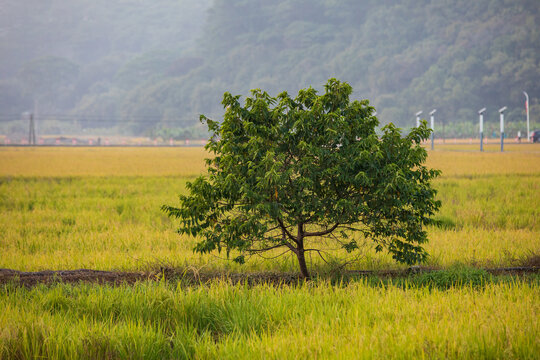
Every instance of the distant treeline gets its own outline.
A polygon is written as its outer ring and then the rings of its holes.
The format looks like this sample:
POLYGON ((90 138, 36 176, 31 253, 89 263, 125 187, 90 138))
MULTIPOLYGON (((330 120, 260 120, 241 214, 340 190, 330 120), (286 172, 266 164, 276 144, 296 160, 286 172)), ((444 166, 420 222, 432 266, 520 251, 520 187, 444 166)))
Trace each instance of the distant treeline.
POLYGON ((498 107, 507 106, 506 120, 510 131, 525 131, 524 90, 530 95, 531 123, 538 124, 540 111, 540 10, 537 0, 278 0, 270 2, 259 0, 232 0, 127 2, 123 1, 83 0, 77 2, 28 0, 24 5, 16 1, 5 4, 0 20, 9 25, 0 36, 0 114, 18 114, 27 110, 45 114, 69 114, 86 128, 121 128, 134 134, 154 134, 159 131, 180 132, 180 128, 196 128, 199 113, 218 118, 222 113, 222 93, 245 94, 252 88, 260 88, 274 94, 286 90, 292 93, 311 85, 319 89, 332 76, 352 84, 356 98, 368 98, 376 108, 382 123, 393 122, 404 128, 415 126, 414 113, 437 108, 437 135, 441 136, 443 120, 447 136, 473 136, 476 130, 478 108, 487 107, 490 121, 496 123, 498 107), (29 13, 28 1, 35 5, 29 13))

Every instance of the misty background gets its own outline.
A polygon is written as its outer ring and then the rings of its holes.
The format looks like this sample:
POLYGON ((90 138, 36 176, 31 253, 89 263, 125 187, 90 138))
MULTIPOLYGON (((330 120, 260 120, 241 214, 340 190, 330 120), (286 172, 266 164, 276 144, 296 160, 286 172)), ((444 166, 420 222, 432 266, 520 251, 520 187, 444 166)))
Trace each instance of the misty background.
POLYGON ((0 135, 23 136, 28 133, 28 112, 34 114, 38 135, 113 134, 181 139, 206 137, 206 128, 198 122, 199 113, 218 120, 223 112, 221 102, 224 91, 247 96, 249 89, 260 88, 275 96, 284 89, 295 95, 300 88, 312 86, 320 90, 328 78, 335 77, 352 85, 355 99, 368 99, 376 107, 381 124, 392 122, 403 128, 415 126, 415 112, 424 109, 424 117, 436 107, 436 136, 440 138, 443 121, 445 126, 445 137, 475 137, 478 133, 478 109, 487 107, 485 131, 488 136, 499 136, 498 108, 509 106, 505 116, 508 136, 515 136, 517 131, 526 132, 524 90, 530 95, 531 131, 538 125, 540 110, 540 2, 536 0, 274 0, 0 0, 0 135))

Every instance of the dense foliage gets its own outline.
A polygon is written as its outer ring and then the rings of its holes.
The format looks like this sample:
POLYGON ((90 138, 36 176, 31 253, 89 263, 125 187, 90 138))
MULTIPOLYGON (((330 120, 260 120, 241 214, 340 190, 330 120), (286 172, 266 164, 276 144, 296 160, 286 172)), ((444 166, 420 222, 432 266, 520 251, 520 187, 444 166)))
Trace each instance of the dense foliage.
POLYGON ((0 105, 2 113, 18 114, 38 103, 42 113, 69 114, 90 128, 128 124, 133 132, 143 133, 159 122, 161 128, 187 127, 195 124, 199 113, 220 117, 219 99, 224 92, 244 93, 253 88, 263 88, 276 93, 284 89, 293 92, 314 83, 322 83, 331 76, 343 79, 355 88, 357 98, 370 98, 379 111, 378 116, 383 123, 393 122, 404 127, 414 126, 414 113, 421 109, 426 113, 433 108, 438 108, 436 136, 441 136, 441 122, 445 123, 447 135, 476 135, 477 109, 488 107, 486 126, 490 134, 496 127, 498 107, 508 106, 507 123, 520 123, 511 127, 510 137, 519 130, 524 131, 524 90, 529 92, 532 121, 537 121, 540 113, 540 7, 537 0, 480 0, 476 1, 422 0, 279 0, 270 2, 247 0, 182 1, 164 0, 148 2, 100 1, 78 1, 65 5, 65 1, 55 0, 45 2, 32 0, 32 13, 27 2, 7 2, 0 16, 7 29, 0 33, 0 105), (68 86, 54 89, 54 97, 29 87, 22 70, 45 56, 56 56, 79 66, 79 71, 68 86))
POLYGON ((313 251, 320 252, 321 243, 312 238, 329 238, 348 251, 357 250, 359 237, 376 241, 376 251, 387 249, 397 261, 412 264, 426 259, 426 253, 420 245, 428 240, 423 225, 431 223, 430 217, 440 207, 429 181, 440 173, 424 166, 427 154, 419 143, 431 133, 424 124, 405 137, 391 124, 382 128, 383 134, 380 138, 375 132, 378 121, 368 100, 350 102, 351 86, 331 78, 325 86, 325 93, 319 96, 313 88, 301 90, 293 100, 286 92, 274 97, 255 89, 242 107, 239 97, 226 93, 222 102, 226 110, 222 124, 202 116, 213 135, 206 149, 215 155, 208 160, 208 176, 202 176, 188 184, 189 194, 180 196, 180 207, 163 206, 165 211, 181 220, 179 232, 201 237, 194 250, 204 253, 223 249, 240 251, 237 261, 243 262, 245 254, 256 254, 279 248, 292 251, 298 259, 302 276, 309 277, 304 252, 313 251))

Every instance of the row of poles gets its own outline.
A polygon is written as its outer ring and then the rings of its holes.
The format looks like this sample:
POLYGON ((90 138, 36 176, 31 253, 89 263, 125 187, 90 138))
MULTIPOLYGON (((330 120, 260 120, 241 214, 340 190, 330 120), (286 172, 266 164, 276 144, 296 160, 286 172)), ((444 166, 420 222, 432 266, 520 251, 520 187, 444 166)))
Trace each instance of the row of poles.
MULTIPOLYGON (((498 110, 500 117, 500 147, 502 153, 504 150, 504 113, 507 109, 507 106, 505 106, 498 110)), ((484 136, 483 132, 484 118, 484 114, 487 109, 483 108, 478 111, 479 117, 480 148, 480 151, 483 151, 483 140, 484 136)), ((526 103, 527 133, 527 137, 528 141, 531 141, 530 137, 529 114, 529 96, 524 90, 523 92, 526 97, 526 103)), ((434 115, 438 109, 434 109, 429 113, 430 117, 430 123, 432 131, 431 134, 431 149, 434 150, 434 115)), ((420 125, 420 116, 424 111, 420 111, 415 114, 416 116, 416 126, 419 127, 420 125)))
MULTIPOLYGON (((498 110, 500 117, 500 140, 501 152, 505 151, 504 150, 504 111, 508 109, 505 105, 504 107, 498 110)), ((479 117, 480 148, 480 151, 483 151, 484 136, 483 132, 484 118, 484 114, 487 109, 483 108, 478 111, 479 117)), ((28 142, 31 146, 36 144, 35 126, 33 114, 29 114, 30 121, 28 142)), ((434 115, 438 109, 434 109, 429 113, 430 117, 430 123, 432 131, 431 134, 431 149, 434 150, 434 115)), ((526 98, 526 102, 527 134, 528 141, 530 141, 529 112, 529 96, 524 90, 523 93, 526 98)), ((419 111, 415 114, 416 116, 416 126, 419 127, 420 125, 420 117, 423 111, 419 111)))

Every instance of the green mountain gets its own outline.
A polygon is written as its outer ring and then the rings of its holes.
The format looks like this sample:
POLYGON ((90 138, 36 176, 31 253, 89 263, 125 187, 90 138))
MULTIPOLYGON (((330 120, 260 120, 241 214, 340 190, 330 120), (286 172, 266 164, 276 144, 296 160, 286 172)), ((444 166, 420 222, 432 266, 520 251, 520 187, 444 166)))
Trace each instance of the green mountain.
POLYGON ((437 117, 447 122, 477 124, 477 109, 488 107, 486 121, 498 121, 497 109, 508 105, 507 118, 510 122, 524 120, 524 89, 531 97, 531 113, 540 114, 540 5, 538 0, 478 0, 474 1, 448 0, 361 0, 334 1, 330 0, 233 1, 215 0, 199 47, 208 60, 209 80, 202 80, 193 86, 213 85, 214 105, 218 103, 220 93, 226 89, 243 94, 250 88, 261 88, 274 93, 284 89, 292 91, 311 85, 319 87, 331 76, 351 83, 358 98, 368 98, 376 107, 382 122, 394 122, 405 127, 415 125, 414 114, 419 110, 424 110, 425 117, 432 108, 438 108, 437 117))
MULTIPOLYGON (((152 129, 189 127, 197 123, 198 113, 217 118, 222 114, 221 100, 223 93, 246 94, 249 89, 260 88, 274 94, 286 90, 292 93, 307 86, 319 88, 332 76, 352 84, 357 98, 368 98, 377 109, 381 123, 393 122, 404 127, 413 126, 415 112, 437 109, 436 120, 445 123, 449 135, 476 135, 477 109, 487 107, 487 129, 496 129, 498 122, 497 108, 508 106, 506 119, 513 131, 524 130, 524 90, 530 95, 531 122, 538 124, 540 109, 540 7, 538 0, 278 0, 274 1, 250 0, 179 1, 167 0, 141 2, 84 0, 69 3, 69 17, 63 18, 65 1, 57 0, 32 0, 40 10, 21 21, 17 16, 0 34, 0 105, 14 112, 22 110, 13 104, 32 101, 51 113, 70 114, 86 127, 97 127, 107 119, 106 126, 128 126, 133 133, 144 133, 152 129), (40 66, 52 69, 52 78, 39 80, 40 66), (49 92, 43 90, 42 83, 52 84, 49 92), (53 73, 60 68, 66 68, 65 74, 53 73), (54 57, 43 58, 43 53, 54 57)), ((10 13, 22 12, 29 8, 12 0, 10 13)))

